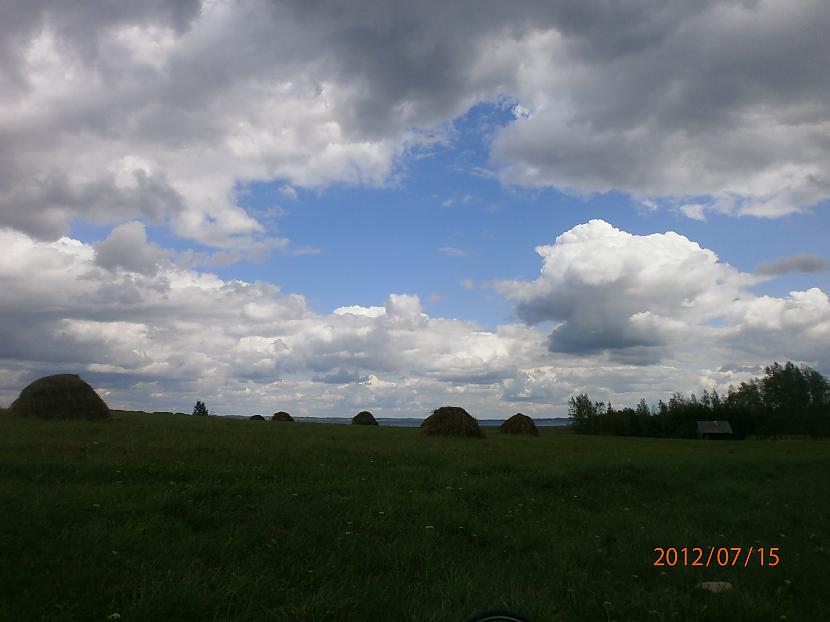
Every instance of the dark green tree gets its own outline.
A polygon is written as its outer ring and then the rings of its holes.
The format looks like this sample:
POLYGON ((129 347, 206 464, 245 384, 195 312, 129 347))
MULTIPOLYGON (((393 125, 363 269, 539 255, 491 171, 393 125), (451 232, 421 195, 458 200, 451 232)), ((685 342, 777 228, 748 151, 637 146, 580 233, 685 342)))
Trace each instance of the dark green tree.
POLYGON ((725 420, 729 422, 736 438, 745 438, 749 436, 774 437, 809 434, 814 437, 830 437, 830 382, 818 372, 805 365, 788 362, 783 365, 776 362, 765 368, 765 375, 742 383, 737 387, 730 385, 724 397, 715 390, 704 390, 699 398, 693 394, 673 393, 667 402, 660 400, 651 410, 643 399, 635 409, 625 407, 621 409, 612 408, 610 403, 592 402, 585 393, 572 397, 569 402, 569 411, 574 431, 589 434, 601 434, 690 438, 696 435, 697 421, 725 420))
POLYGON ((209 416, 209 412, 204 402, 197 400, 194 406, 193 411, 193 416, 209 416))
POLYGON ((598 405, 592 402, 587 394, 583 393, 569 399, 568 415, 572 420, 572 424, 575 430, 584 433, 596 433, 593 423, 595 418, 598 413, 598 405))
POLYGON ((760 382, 763 399, 765 406, 774 412, 797 410, 807 406, 810 398, 807 382, 801 368, 791 362, 787 362, 784 367, 775 361, 771 366, 765 367, 765 375, 760 382))

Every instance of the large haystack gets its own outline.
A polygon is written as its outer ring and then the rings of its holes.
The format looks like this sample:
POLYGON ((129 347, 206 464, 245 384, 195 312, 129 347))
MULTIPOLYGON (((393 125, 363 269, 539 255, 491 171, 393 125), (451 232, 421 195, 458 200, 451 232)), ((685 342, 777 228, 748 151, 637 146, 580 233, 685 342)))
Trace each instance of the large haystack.
POLYGON ((35 417, 43 419, 75 419, 98 420, 108 418, 110 414, 109 408, 92 387, 75 374, 61 374, 41 378, 28 385, 9 409, 9 414, 27 417, 35 417))
POLYGON ((521 413, 517 413, 508 419, 499 427, 499 431, 503 433, 516 434, 524 434, 537 436, 540 435, 533 419, 521 413))
POLYGON ((370 411, 362 411, 352 418, 351 423, 353 425, 364 425, 377 426, 379 425, 377 421, 370 411))
POLYGON ((271 421, 276 422, 293 422, 295 421, 292 416, 288 413, 284 411, 279 411, 272 416, 271 421))
POLYGON ((435 410, 432 414, 423 421, 419 429, 422 435, 433 436, 478 437, 483 437, 484 435, 476 419, 460 407, 445 406, 435 410))
POLYGON ((255 414, 255 415, 249 417, 249 420, 256 421, 265 421, 265 417, 259 414, 255 414))

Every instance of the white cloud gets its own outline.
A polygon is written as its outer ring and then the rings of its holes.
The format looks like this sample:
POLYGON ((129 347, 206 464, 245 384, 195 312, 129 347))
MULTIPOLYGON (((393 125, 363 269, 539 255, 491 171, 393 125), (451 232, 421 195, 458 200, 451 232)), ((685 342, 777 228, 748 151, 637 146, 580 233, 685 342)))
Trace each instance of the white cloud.
POLYGON ((698 203, 686 203, 679 207, 680 211, 689 218, 695 220, 702 221, 706 221, 706 211, 707 205, 698 203))
POLYGON ((284 196, 294 201, 298 200, 298 194, 296 189, 291 186, 286 184, 279 188, 279 193, 284 196))
POLYGON ((532 116, 529 109, 525 107, 520 104, 515 104, 511 110, 515 118, 520 119, 528 119, 532 116))
POLYGON ((446 245, 439 248, 440 252, 450 257, 461 257, 467 254, 464 250, 454 246, 446 245))
POLYGON ((339 307, 333 310, 333 314, 338 315, 350 314, 354 315, 374 318, 384 315, 386 312, 386 308, 381 306, 365 307, 357 305, 351 305, 353 306, 339 307))
POLYGON ((805 291, 793 291, 785 298, 765 296, 737 301, 728 308, 729 328, 725 329, 729 345, 733 348, 739 348, 751 353, 760 359, 768 352, 792 352, 797 355, 790 357, 807 361, 826 370, 830 361, 827 354, 830 343, 830 302, 826 293, 816 287, 805 291))

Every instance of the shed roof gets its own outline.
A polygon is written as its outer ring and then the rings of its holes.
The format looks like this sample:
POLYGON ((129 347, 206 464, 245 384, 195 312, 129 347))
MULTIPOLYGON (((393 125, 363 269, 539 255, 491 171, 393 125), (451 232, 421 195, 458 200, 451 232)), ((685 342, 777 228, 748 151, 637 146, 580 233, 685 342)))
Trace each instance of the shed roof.
POLYGON ((730 423, 727 421, 697 421, 697 434, 732 434, 733 432, 730 423))

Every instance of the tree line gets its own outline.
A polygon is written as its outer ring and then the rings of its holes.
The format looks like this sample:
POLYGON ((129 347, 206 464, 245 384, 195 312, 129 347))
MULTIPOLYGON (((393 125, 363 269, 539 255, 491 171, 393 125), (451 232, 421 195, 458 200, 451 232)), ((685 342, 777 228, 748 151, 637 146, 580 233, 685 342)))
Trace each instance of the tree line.
POLYGON ((692 438, 696 436, 698 421, 729 420, 735 437, 744 438, 748 436, 777 437, 784 435, 808 435, 814 437, 830 437, 830 385, 825 377, 810 367, 789 362, 782 366, 776 362, 766 368, 763 377, 740 383, 737 387, 730 385, 725 395, 704 390, 701 396, 674 393, 667 402, 661 400, 652 408, 642 398, 636 408, 626 407, 618 410, 609 403, 592 401, 585 392, 569 399, 569 415, 574 430, 578 433, 633 436, 692 438))

